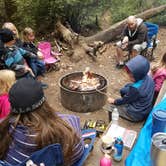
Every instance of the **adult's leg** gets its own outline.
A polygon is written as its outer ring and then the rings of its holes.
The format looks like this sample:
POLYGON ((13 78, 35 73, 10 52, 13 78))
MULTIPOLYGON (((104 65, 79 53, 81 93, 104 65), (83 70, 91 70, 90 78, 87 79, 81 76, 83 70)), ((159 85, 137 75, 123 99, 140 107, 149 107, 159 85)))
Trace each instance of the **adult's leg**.
POLYGON ((132 57, 134 57, 139 54, 140 54, 142 50, 143 50, 147 47, 147 43, 146 42, 142 42, 144 43, 134 45, 132 49, 132 53, 131 51, 132 55, 132 57))
POLYGON ((122 61, 123 63, 123 50, 119 47, 117 47, 116 50, 117 53, 115 57, 116 59, 116 61, 119 65, 122 61))
POLYGON ((116 47, 117 45, 116 49, 116 53, 115 57, 117 65, 117 67, 120 67, 118 68, 123 67, 124 64, 123 59, 123 55, 124 55, 122 47, 121 49, 122 44, 120 40, 119 42, 116 43, 116 47))

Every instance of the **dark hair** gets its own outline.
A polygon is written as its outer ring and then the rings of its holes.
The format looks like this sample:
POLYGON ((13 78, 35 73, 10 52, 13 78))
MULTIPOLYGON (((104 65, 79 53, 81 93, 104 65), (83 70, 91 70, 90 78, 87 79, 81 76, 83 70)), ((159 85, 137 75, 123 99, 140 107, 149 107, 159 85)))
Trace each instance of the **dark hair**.
POLYGON ((12 140, 12 136, 9 133, 9 120, 15 118, 15 121, 13 125, 16 127, 19 124, 28 127, 29 131, 33 133, 37 134, 35 141, 38 146, 38 150, 50 144, 56 143, 60 143, 62 147, 63 151, 64 159, 65 163, 69 164, 70 166, 71 158, 71 157, 73 153, 73 148, 80 140, 73 128, 70 126, 56 114, 55 110, 51 107, 49 105, 46 101, 41 106, 34 111, 23 114, 10 113, 8 117, 3 121, 0 124, 0 159, 4 158, 6 154, 10 144, 12 140))

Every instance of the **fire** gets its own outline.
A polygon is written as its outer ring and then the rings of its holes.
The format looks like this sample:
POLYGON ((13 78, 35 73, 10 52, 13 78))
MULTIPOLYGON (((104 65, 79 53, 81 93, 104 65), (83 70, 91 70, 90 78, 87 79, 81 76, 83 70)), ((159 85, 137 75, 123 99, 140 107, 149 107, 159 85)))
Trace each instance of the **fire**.
POLYGON ((86 67, 85 72, 84 70, 82 79, 78 80, 70 80, 70 82, 69 87, 73 90, 78 90, 76 89, 83 91, 92 90, 97 88, 100 84, 99 78, 93 76, 93 73, 91 72, 89 67, 86 67))

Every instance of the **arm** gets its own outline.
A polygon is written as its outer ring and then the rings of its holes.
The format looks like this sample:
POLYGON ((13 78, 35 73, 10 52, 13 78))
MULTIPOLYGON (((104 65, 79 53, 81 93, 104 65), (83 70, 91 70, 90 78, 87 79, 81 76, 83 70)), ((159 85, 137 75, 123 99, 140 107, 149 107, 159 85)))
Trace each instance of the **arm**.
POLYGON ((25 58, 38 58, 36 57, 38 56, 33 53, 28 51, 21 48, 19 48, 19 52, 20 51, 22 56, 25 58))
POLYGON ((114 99, 110 98, 109 97, 108 102, 112 104, 119 105, 127 104, 131 103, 135 101, 139 98, 139 94, 137 89, 133 87, 130 87, 128 93, 126 93, 122 98, 114 99))
POLYGON ((129 89, 129 88, 131 85, 131 83, 126 84, 121 90, 120 88, 120 93, 122 97, 126 94, 128 93, 129 89))

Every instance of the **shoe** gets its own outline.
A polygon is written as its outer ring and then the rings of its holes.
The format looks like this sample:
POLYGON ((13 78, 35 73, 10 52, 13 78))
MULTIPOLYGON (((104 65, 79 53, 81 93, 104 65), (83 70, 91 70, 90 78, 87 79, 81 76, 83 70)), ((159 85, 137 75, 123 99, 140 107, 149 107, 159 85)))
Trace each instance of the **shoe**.
POLYGON ((43 89, 47 89, 48 88, 48 84, 41 82, 41 85, 43 89))
POLYGON ((118 64, 120 63, 116 64, 116 68, 118 69, 122 69, 123 68, 125 64, 118 64))

